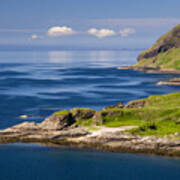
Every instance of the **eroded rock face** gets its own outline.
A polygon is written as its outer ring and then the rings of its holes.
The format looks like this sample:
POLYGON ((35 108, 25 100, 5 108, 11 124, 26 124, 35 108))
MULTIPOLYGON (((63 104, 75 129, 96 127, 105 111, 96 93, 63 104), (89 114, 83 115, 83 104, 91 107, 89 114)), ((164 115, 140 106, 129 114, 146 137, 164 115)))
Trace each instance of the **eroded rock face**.
POLYGON ((138 100, 136 101, 131 101, 123 108, 143 108, 145 105, 146 101, 144 100, 138 100))
POLYGON ((119 102, 118 104, 110 106, 107 106, 103 109, 112 109, 116 108, 120 109, 124 108, 124 106, 122 102, 119 102))
POLYGON ((76 121, 79 120, 88 119, 93 117, 95 113, 95 111, 91 109, 87 108, 74 108, 71 110, 72 116, 76 121))
POLYGON ((93 123, 94 123, 98 125, 99 125, 103 124, 104 120, 103 119, 102 113, 100 112, 96 112, 93 117, 93 123))
POLYGON ((39 124, 38 124, 34 122, 26 122, 19 124, 12 127, 14 130, 17 129, 22 129, 31 130, 35 130, 39 129, 39 124))
POLYGON ((73 118, 71 113, 69 112, 65 113, 67 114, 62 114, 58 115, 54 114, 49 117, 44 121, 41 123, 39 125, 40 128, 50 130, 60 130, 73 124, 76 121, 73 118))

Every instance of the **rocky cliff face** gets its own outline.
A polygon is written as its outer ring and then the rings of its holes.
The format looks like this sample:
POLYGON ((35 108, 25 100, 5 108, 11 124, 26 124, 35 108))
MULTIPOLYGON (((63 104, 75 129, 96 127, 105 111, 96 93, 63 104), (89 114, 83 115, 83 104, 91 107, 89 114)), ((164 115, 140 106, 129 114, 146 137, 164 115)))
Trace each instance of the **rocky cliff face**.
POLYGON ((180 24, 178 25, 169 32, 162 36, 152 47, 145 51, 141 53, 138 57, 138 61, 140 61, 144 59, 155 57, 160 53, 163 52, 165 52, 173 48, 180 48, 180 24))

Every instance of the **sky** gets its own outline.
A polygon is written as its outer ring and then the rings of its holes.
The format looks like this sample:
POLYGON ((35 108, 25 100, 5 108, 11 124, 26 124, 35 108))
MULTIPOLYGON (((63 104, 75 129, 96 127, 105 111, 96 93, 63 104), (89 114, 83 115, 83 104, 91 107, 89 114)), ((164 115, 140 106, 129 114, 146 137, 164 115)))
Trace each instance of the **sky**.
POLYGON ((149 1, 141 0, 17 0, 0 0, 0 47, 13 46, 41 46, 54 47, 77 48, 140 48, 146 48, 157 40, 159 36, 168 31, 177 24, 180 24, 180 15, 179 10, 180 4, 180 0, 153 0, 149 1))

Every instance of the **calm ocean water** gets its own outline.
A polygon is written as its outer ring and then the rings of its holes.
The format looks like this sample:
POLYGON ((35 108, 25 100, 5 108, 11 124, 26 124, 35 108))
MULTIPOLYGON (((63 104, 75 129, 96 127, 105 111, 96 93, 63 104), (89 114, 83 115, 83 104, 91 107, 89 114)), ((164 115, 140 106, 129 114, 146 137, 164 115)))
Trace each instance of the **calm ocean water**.
MULTIPOLYGON (((51 51, 50 52, 42 51, 37 52, 31 51, 24 52, 18 51, 10 52, 12 51, 0 52, 0 129, 6 128, 23 121, 19 116, 25 114, 34 116, 26 120, 39 122, 55 111, 62 109, 69 109, 75 107, 90 107, 98 110, 107 105, 112 105, 121 101, 126 103, 130 100, 146 97, 153 94, 161 94, 180 91, 180 88, 176 86, 157 86, 156 83, 161 80, 166 80, 175 76, 173 75, 163 74, 147 74, 140 72, 129 70, 117 70, 117 66, 134 64, 139 51, 129 51, 51 51)), ((38 180, 40 179, 45 180, 73 179, 77 180, 102 179, 162 179, 180 179, 180 159, 175 159, 137 155, 91 151, 83 151, 77 150, 53 148, 33 145, 19 144, 13 144, 9 145, 0 145, 0 179, 5 180, 15 179, 38 180)))

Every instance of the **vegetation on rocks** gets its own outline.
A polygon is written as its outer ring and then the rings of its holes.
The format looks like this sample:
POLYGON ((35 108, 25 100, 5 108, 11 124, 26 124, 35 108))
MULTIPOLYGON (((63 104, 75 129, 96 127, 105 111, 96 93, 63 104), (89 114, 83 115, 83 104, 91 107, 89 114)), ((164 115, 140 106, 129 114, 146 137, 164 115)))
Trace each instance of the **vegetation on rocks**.
POLYGON ((180 93, 171 93, 173 94, 151 96, 147 98, 133 101, 131 101, 125 106, 121 103, 105 108, 100 111, 95 111, 91 109, 83 108, 76 108, 69 110, 60 111, 53 114, 40 123, 30 122, 25 122, 0 131, 0 143, 19 142, 49 143, 51 144, 68 146, 69 147, 73 146, 80 147, 101 149, 110 151, 127 152, 150 153, 180 156, 180 148, 179 144, 180 136, 180 93))
POLYGON ((135 134, 144 135, 149 135, 162 136, 171 134, 180 133, 180 93, 172 93, 165 95, 154 95, 147 98, 133 101, 130 101, 127 105, 123 105, 119 106, 119 104, 105 108, 100 111, 95 111, 91 109, 85 108, 75 108, 69 111, 65 110, 59 112, 53 113, 56 117, 54 119, 62 121, 63 117, 67 122, 67 117, 72 118, 71 123, 80 126, 84 126, 89 128, 97 126, 115 127, 126 126, 138 126, 138 128, 128 131, 135 134), (58 119, 57 116, 62 117, 58 119))
POLYGON ((144 107, 140 108, 136 108, 124 109, 120 110, 120 113, 113 116, 105 117, 105 121, 104 121, 106 126, 111 126, 116 127, 122 125, 139 125, 139 128, 135 130, 131 130, 131 132, 142 135, 155 135, 160 136, 172 134, 177 133, 175 132, 180 133, 180 93, 171 93, 173 94, 161 95, 157 95, 151 96, 146 99, 144 99, 146 103, 144 107))
POLYGON ((168 50, 169 51, 159 53, 156 57, 145 58, 138 62, 135 66, 135 67, 142 66, 156 67, 160 67, 164 69, 173 69, 180 70, 180 48, 175 48, 168 50))
POLYGON ((69 113, 69 111, 67 110, 62 110, 54 113, 55 116, 68 115, 69 113))
POLYGON ((141 53, 138 57, 138 63, 134 66, 137 67, 141 67, 145 66, 150 67, 159 67, 165 69, 171 69, 180 70, 180 25, 178 25, 170 31, 164 35, 150 48, 141 53))

